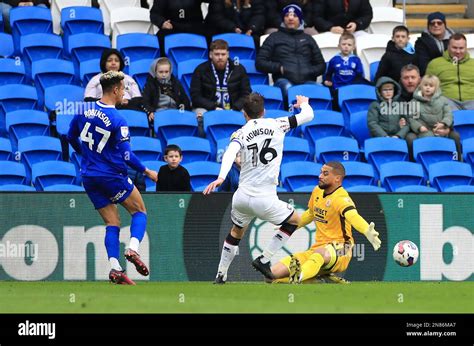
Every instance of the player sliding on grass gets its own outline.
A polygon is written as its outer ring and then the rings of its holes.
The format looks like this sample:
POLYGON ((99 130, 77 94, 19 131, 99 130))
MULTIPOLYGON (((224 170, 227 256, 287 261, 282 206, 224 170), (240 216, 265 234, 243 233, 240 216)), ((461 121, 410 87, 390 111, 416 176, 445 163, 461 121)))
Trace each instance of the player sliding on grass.
POLYGON ((318 186, 314 189, 308 203, 308 208, 302 215, 298 227, 303 227, 314 221, 316 225, 316 240, 309 250, 286 257, 271 268, 275 280, 272 282, 300 283, 320 275, 331 281, 345 284, 345 280, 333 274, 345 271, 350 263, 354 241, 351 231, 352 227, 366 236, 376 252, 380 247, 381 243, 373 223, 368 224, 358 213, 352 200, 342 184, 345 174, 344 166, 339 162, 332 161, 325 164, 321 169, 318 186))
POLYGON ((127 277, 119 262, 120 243, 119 239, 120 227, 120 220, 116 203, 120 203, 132 215, 130 244, 125 252, 125 258, 135 265, 138 272, 145 276, 149 275, 149 270, 138 254, 139 245, 145 234, 147 218, 144 202, 139 192, 127 175, 127 165, 144 174, 156 182, 157 178, 157 172, 146 168, 134 154, 131 150, 129 130, 126 121, 115 109, 115 105, 121 104, 124 94, 124 76, 123 72, 109 71, 101 76, 100 81, 103 92, 103 97, 89 108, 80 113, 76 114, 71 123, 67 138, 77 153, 82 153, 81 172, 84 187, 90 199, 106 224, 105 245, 111 267, 109 278, 112 283, 135 285, 133 281, 127 277))
POLYGON ((295 107, 301 108, 301 112, 296 115, 274 119, 264 117, 264 100, 261 95, 254 93, 248 96, 244 103, 243 112, 247 123, 232 135, 230 144, 224 154, 218 179, 209 184, 203 192, 206 196, 223 183, 238 153, 241 152, 241 169, 238 189, 233 195, 231 215, 233 226, 224 243, 215 283, 222 284, 226 282, 228 269, 238 251, 238 246, 250 222, 256 217, 280 226, 280 230, 273 237, 264 253, 253 261, 252 265, 268 279, 273 279, 270 266, 270 259, 286 242, 297 227, 300 218, 291 205, 278 199, 276 190, 282 157, 283 145, 285 134, 292 129, 310 121, 315 117, 307 97, 298 95, 295 107))

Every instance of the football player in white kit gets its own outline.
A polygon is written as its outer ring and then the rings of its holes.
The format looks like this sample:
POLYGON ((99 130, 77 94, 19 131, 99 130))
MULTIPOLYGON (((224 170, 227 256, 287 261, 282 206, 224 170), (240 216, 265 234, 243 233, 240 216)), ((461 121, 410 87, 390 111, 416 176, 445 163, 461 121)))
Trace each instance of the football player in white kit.
POLYGON ((301 218, 291 205, 280 200, 277 195, 278 178, 282 159, 284 137, 288 131, 310 121, 314 118, 313 110, 308 102, 308 97, 297 95, 297 103, 293 106, 302 110, 299 114, 275 119, 269 118, 264 118, 264 98, 259 94, 251 93, 244 103, 243 112, 247 122, 243 127, 232 134, 230 143, 223 157, 220 172, 218 178, 207 186, 202 194, 208 195, 223 183, 238 153, 241 153, 241 167, 238 190, 233 194, 231 216, 233 226, 224 243, 215 283, 222 284, 226 282, 228 269, 238 251, 238 245, 251 221, 256 217, 280 226, 280 228, 271 240, 268 246, 259 257, 253 261, 252 265, 268 279, 273 280, 273 275, 270 266, 270 259, 286 242, 296 229, 301 218))

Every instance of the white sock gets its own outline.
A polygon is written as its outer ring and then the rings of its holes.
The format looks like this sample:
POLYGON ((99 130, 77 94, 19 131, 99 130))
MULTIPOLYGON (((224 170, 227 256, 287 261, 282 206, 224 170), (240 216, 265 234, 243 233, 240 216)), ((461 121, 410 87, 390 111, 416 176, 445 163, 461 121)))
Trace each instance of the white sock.
POLYGON ((117 258, 112 257, 108 259, 111 266, 111 269, 116 269, 114 270, 122 271, 122 267, 121 267, 119 262, 117 258))
POLYGON ((238 246, 228 244, 225 240, 224 242, 221 257, 218 268, 218 272, 220 272, 225 275, 227 274, 228 269, 230 266, 234 258, 238 253, 238 246))
POLYGON ((127 247, 136 252, 138 252, 139 247, 140 243, 140 242, 137 238, 133 237, 130 238, 129 247, 127 247))
POLYGON ((280 230, 278 230, 274 236, 272 238, 269 244, 265 250, 263 252, 263 256, 264 256, 261 260, 262 263, 268 263, 273 255, 281 249, 285 244, 290 237, 291 236, 285 233, 280 230))

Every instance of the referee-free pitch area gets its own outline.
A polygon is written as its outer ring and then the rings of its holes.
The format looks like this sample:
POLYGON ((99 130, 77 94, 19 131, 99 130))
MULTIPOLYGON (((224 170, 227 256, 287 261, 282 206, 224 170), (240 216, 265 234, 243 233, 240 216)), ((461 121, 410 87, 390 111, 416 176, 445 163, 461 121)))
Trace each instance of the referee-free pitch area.
POLYGON ((298 285, 230 282, 223 285, 214 285, 210 282, 138 282, 136 286, 111 285, 107 282, 11 282, 7 281, 0 284, 0 313, 185 313, 354 313, 366 312, 373 313, 391 312, 396 313, 429 313, 444 312, 459 313, 474 312, 474 282, 354 282, 348 285, 334 284, 312 284, 298 285))

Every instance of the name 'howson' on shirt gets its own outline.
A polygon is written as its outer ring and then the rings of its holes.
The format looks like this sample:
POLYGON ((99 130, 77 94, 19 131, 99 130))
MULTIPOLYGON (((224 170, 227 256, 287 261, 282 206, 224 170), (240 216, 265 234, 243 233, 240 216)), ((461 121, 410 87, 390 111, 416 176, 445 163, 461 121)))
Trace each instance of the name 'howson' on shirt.
POLYGON ((274 130, 266 128, 258 128, 260 129, 253 130, 247 135, 246 140, 248 142, 252 140, 254 138, 261 135, 266 135, 273 136, 274 132, 274 130))

